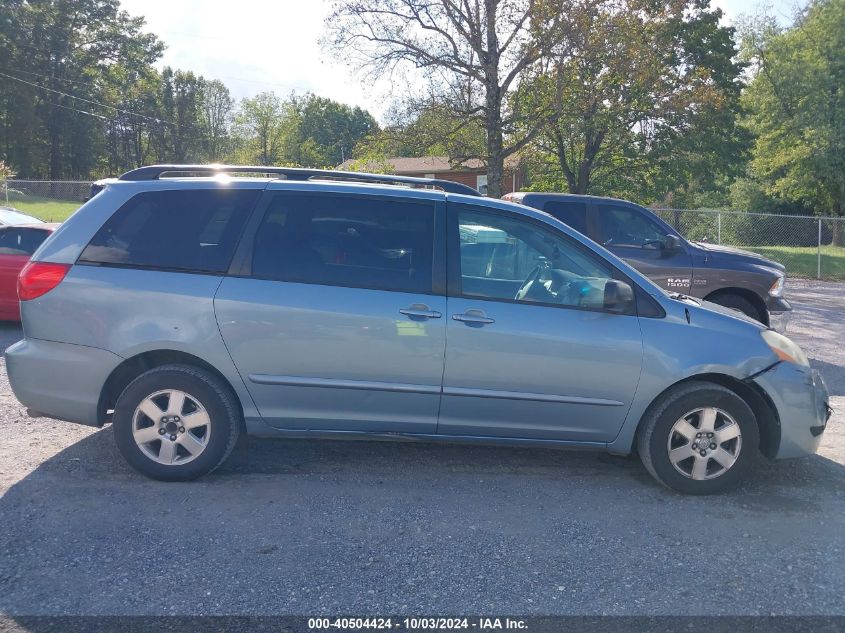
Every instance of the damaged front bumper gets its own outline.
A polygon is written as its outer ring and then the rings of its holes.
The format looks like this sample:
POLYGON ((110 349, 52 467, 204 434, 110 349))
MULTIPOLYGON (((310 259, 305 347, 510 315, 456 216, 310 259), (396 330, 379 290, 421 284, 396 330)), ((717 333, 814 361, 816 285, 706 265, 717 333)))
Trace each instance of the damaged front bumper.
POLYGON ((816 370, 786 362, 780 362, 768 370, 754 377, 753 381, 766 392, 776 409, 780 425, 780 439, 774 457, 778 459, 804 456, 815 453, 832 412, 829 403, 829 393, 821 376, 816 370))

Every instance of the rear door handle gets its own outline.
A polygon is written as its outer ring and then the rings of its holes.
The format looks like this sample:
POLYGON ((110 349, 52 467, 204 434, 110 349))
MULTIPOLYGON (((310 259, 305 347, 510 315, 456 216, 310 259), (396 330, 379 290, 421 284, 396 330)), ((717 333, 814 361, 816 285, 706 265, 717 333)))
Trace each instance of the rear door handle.
POLYGON ((424 319, 435 318, 441 318, 442 314, 436 310, 431 310, 429 306, 425 304, 414 304, 408 308, 398 310, 402 314, 414 318, 420 318, 424 319))
POLYGON ((495 322, 495 320, 486 316, 486 314, 481 310, 471 309, 462 314, 455 314, 452 318, 457 321, 463 322, 469 324, 477 324, 481 325, 486 324, 491 324, 495 322))

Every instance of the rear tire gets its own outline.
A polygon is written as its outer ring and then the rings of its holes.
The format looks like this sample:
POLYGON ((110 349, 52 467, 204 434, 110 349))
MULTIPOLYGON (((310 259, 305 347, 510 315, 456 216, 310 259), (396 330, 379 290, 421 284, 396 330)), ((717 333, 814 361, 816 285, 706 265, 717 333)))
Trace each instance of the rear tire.
POLYGON ((702 381, 693 381, 682 384, 663 395, 646 412, 639 429, 637 446, 641 460, 653 477, 666 486, 682 493, 700 495, 717 493, 736 487, 750 475, 758 452, 759 434, 756 419, 752 410, 735 392, 716 384, 702 381))
POLYGON ((719 305, 736 310, 762 323, 766 323, 765 315, 761 313, 755 305, 751 301, 744 297, 736 294, 728 293, 718 294, 707 300, 719 305))
POLYGON ((234 447, 241 433, 241 415, 236 398, 227 385, 207 370, 188 365, 174 364, 154 368, 140 375, 125 388, 116 402, 113 418, 113 427, 116 444, 127 462, 139 472, 153 479, 168 481, 183 481, 195 479, 211 472, 223 463, 234 447))

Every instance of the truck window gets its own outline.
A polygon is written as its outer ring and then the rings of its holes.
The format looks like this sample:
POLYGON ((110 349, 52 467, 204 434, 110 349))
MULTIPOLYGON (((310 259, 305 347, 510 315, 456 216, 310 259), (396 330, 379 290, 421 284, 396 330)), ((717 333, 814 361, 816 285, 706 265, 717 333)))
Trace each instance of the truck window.
POLYGON ((583 202, 565 201, 557 201, 553 200, 545 203, 543 210, 584 235, 588 235, 587 226, 587 204, 583 202))
POLYGON ((659 249, 661 244, 665 237, 666 231, 658 224, 650 219, 646 214, 635 208, 616 205, 599 205, 599 242, 606 246, 620 246, 651 249, 659 249))

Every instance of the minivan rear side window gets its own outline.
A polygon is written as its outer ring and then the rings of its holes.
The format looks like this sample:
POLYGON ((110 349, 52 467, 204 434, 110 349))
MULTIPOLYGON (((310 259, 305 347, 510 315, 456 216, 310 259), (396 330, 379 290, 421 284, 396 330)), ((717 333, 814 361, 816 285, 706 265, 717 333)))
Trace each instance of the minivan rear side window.
POLYGON ((583 202, 559 201, 549 201, 544 204, 543 210, 584 235, 588 235, 587 222, 587 204, 583 202))
POLYGON ((432 292, 432 271, 434 223, 434 205, 430 202, 383 198, 307 194, 280 192, 272 198, 256 235, 252 265, 252 277, 271 280, 423 293, 432 292))
POLYGON ((79 262, 144 268, 180 270, 196 272, 223 273, 228 269, 236 246, 251 209, 261 194, 261 190, 229 189, 192 189, 186 190, 152 191, 138 194, 118 209, 100 229, 80 256, 79 262))

